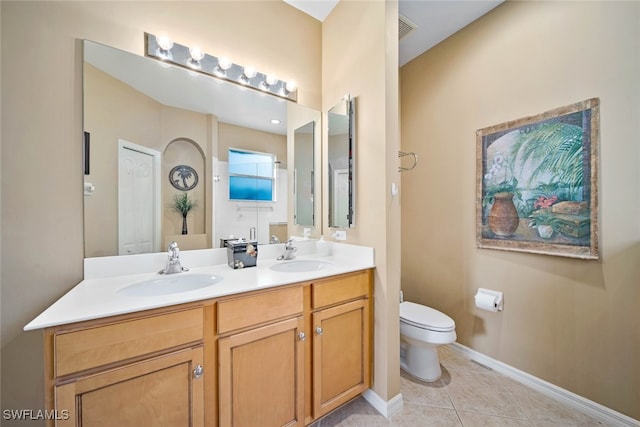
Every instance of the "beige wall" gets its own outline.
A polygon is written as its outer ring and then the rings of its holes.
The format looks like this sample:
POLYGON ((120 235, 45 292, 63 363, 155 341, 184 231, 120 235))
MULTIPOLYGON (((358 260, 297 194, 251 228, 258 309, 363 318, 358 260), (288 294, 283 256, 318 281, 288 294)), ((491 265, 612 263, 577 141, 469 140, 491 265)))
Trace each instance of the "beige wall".
POLYGON ((480 352, 639 420, 640 416, 640 309, 640 220, 640 152, 638 119, 640 106, 640 2, 507 2, 448 40, 401 68, 402 150, 416 152, 421 160, 416 169, 403 174, 402 285, 407 299, 432 306, 452 316, 457 323, 458 341, 480 352), (601 98, 600 201, 600 262, 475 248, 475 130, 533 114, 593 97, 601 98), (506 308, 500 313, 483 312, 473 307, 473 296, 478 286, 504 291, 506 308))
POLYGON ((226 123, 219 123, 219 133, 218 160, 228 162, 228 148, 238 148, 257 152, 270 153, 276 155, 277 160, 281 162, 280 168, 287 169, 287 137, 283 135, 246 128, 226 123))
MULTIPOLYGON (((400 264, 400 201, 390 195, 391 182, 399 180, 396 161, 398 148, 398 88, 397 1, 341 1, 323 23, 323 129, 323 159, 327 159, 326 112, 347 93, 356 98, 356 199, 355 228, 347 229, 347 241, 374 247, 376 263, 374 325, 374 391, 385 400, 393 399, 399 392, 399 307, 398 303, 400 264)), ((327 227, 328 215, 328 181, 325 173, 323 185, 323 229, 328 238, 334 230, 327 227)))
POLYGON ((200 44, 204 50, 220 56, 227 56, 239 64, 253 64, 259 71, 272 72, 284 79, 293 78, 299 83, 299 103, 319 110, 321 106, 321 23, 280 1, 250 2, 21 2, 1 1, 2 75, 2 247, 2 409, 43 408, 42 333, 36 332, 22 333, 22 327, 39 313, 82 279, 83 242, 81 146, 82 136, 82 60, 80 39, 89 39, 138 54, 143 54, 143 32, 168 31, 175 40, 187 45, 200 44))

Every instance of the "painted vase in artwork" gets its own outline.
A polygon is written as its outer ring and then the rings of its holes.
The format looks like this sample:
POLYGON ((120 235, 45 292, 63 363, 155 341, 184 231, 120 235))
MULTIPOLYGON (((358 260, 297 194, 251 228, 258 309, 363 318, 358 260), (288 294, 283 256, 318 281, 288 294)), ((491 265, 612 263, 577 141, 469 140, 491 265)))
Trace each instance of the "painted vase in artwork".
POLYGON ((518 213, 513 201, 514 194, 509 192, 502 192, 494 194, 494 202, 488 216, 488 226, 496 235, 505 237, 513 234, 518 227, 519 223, 518 213))

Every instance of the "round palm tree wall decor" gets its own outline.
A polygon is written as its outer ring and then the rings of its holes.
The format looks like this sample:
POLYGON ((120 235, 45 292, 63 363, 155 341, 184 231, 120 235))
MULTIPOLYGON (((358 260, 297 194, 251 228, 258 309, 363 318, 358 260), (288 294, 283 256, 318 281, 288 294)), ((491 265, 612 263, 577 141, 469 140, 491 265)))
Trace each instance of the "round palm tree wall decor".
POLYGON ((191 167, 186 165, 178 165, 171 169, 169 176, 169 180, 174 188, 183 191, 187 191, 195 188, 198 182, 198 175, 196 171, 191 167))

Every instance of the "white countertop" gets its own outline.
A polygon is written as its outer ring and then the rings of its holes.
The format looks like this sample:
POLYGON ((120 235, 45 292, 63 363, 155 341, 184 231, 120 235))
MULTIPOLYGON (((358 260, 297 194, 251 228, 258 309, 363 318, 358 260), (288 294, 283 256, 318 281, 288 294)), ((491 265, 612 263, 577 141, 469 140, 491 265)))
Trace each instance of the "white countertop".
MULTIPOLYGON (((269 269, 272 265, 287 261, 277 261, 273 255, 279 251, 278 245, 259 246, 257 266, 234 270, 227 265, 220 263, 222 254, 226 254, 226 250, 220 249, 197 251, 198 257, 186 251, 181 252, 182 264, 191 268, 188 272, 178 273, 170 276, 197 274, 209 274, 223 277, 221 281, 215 284, 195 290, 156 296, 130 296, 119 294, 119 290, 138 282, 161 277, 157 272, 162 267, 152 269, 153 272, 130 274, 131 264, 122 268, 127 274, 115 275, 108 275, 102 271, 96 274, 92 269, 91 274, 94 278, 86 278, 23 328, 27 331, 77 322, 208 299, 306 281, 375 267, 373 248, 330 242, 331 250, 329 256, 317 256, 314 244, 296 256, 296 260, 322 260, 331 264, 320 270, 305 272, 280 272, 269 269), (213 264, 196 266, 188 263, 189 258, 196 264, 201 264, 204 255, 209 259, 217 261, 213 264), (200 262, 195 261, 199 256, 200 262)), ((114 263, 123 263, 128 258, 137 260, 142 259, 123 256, 104 261, 109 263, 111 274, 118 274, 118 269, 113 267, 114 263)), ((134 264, 148 266, 149 262, 137 262, 134 264)), ((152 259, 157 263, 158 254, 154 254, 152 259)), ((84 277, 88 277, 86 264, 84 277)), ((161 254, 160 259, 165 259, 166 255, 161 254)))

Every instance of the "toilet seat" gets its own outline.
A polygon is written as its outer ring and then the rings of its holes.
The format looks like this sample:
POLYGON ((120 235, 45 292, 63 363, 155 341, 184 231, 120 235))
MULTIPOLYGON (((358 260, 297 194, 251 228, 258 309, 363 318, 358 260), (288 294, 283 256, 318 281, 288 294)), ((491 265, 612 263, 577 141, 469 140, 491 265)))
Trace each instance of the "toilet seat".
POLYGON ((405 301, 400 304, 400 320, 405 323, 418 328, 438 332, 449 332, 455 330, 455 322, 447 315, 432 308, 414 303, 405 301))

